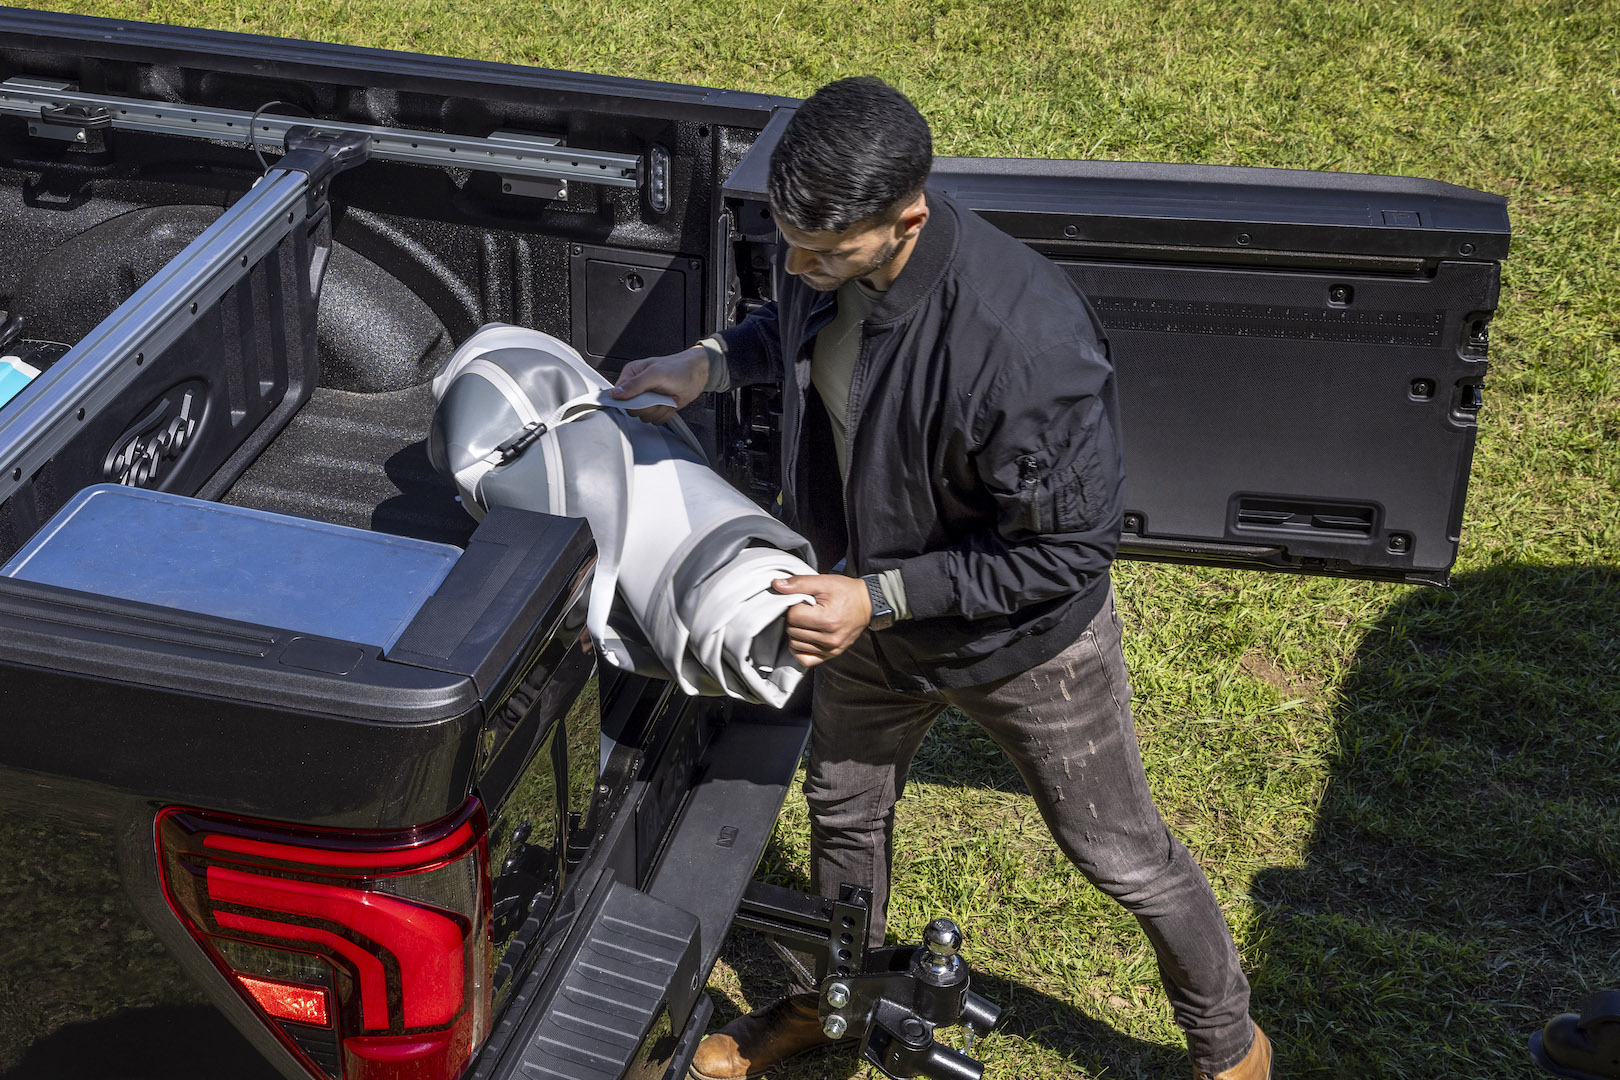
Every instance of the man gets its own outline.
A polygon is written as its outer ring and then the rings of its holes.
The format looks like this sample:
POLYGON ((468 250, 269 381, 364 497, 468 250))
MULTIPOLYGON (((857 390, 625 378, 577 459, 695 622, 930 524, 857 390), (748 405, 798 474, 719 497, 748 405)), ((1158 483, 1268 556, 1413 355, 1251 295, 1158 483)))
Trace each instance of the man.
MULTIPOLYGON (((789 609, 787 630, 795 655, 815 673, 806 793, 811 815, 813 888, 832 897, 844 881, 873 889, 872 945, 883 943, 895 805, 924 732, 948 704, 978 721, 1014 760, 1057 843, 1089 880, 1133 912, 1148 935, 1199 1080, 1262 1080, 1270 1075, 1271 1046, 1248 1016, 1248 986, 1209 883, 1153 807, 1138 753, 1109 575, 1122 519, 1118 410, 1105 340, 1094 314, 1058 268, 925 185, 933 158, 928 124, 904 96, 871 77, 832 82, 802 104, 771 155, 768 195, 784 244, 774 302, 699 347, 626 365, 616 396, 661 390, 683 407, 706 390, 783 380, 783 518, 813 542, 820 566, 845 572, 788 578, 775 587, 817 600, 789 609)), ((825 1043, 812 993, 803 991, 733 1022, 701 1043, 691 1071, 700 1080, 754 1078, 792 1055, 825 1043)), ((642 415, 660 423, 668 407, 642 415)))

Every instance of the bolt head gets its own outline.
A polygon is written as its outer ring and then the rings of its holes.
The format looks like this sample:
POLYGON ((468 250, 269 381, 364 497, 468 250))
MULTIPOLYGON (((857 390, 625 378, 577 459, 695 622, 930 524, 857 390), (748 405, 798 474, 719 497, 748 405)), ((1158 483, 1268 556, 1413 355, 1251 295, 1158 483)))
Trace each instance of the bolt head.
POLYGON ((1240 233, 1236 238, 1236 242, 1240 245, 1246 246, 1251 243, 1251 238, 1250 234, 1244 233, 1240 233))
POLYGON ((823 1022, 823 1031, 830 1039, 841 1039, 847 1030, 848 1024, 844 1017, 835 1013, 827 1017, 823 1022))
POLYGON ((828 1005, 835 1009, 841 1009, 849 1003, 850 997, 849 987, 841 983, 835 982, 827 987, 824 995, 828 1005))

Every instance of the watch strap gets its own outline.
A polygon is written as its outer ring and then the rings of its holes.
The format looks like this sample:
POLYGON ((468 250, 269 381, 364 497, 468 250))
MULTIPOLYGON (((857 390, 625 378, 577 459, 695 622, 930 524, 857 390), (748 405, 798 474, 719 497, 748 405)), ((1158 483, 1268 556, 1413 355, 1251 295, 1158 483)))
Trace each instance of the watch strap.
POLYGON ((868 626, 872 630, 883 630, 891 626, 895 620, 895 612, 883 589, 879 576, 874 573, 862 577, 866 585, 872 611, 868 626))

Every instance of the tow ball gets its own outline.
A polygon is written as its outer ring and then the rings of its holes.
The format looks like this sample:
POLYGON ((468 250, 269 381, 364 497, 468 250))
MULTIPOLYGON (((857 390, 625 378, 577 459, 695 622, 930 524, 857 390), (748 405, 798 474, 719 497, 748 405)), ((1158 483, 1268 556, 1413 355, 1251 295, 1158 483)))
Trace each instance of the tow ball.
POLYGON ((846 885, 836 902, 756 882, 748 889, 737 922, 767 934, 773 946, 804 983, 819 986, 819 1013, 825 1033, 833 1039, 860 1038, 860 1057, 894 1080, 924 1077, 936 1080, 981 1080, 985 1067, 971 1056, 935 1041, 934 1031, 959 1025, 967 1027, 969 1050, 975 1037, 990 1033, 1000 1016, 1000 1008, 970 990, 970 971, 960 955, 963 937, 955 922, 941 917, 927 925, 923 945, 866 949, 870 891, 846 885))

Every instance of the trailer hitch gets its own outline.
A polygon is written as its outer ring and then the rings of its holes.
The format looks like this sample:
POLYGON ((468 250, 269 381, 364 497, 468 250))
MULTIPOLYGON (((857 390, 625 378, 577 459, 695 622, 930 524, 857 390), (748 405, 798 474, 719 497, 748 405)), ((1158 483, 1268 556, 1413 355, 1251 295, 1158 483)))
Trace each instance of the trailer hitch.
POLYGON ((829 1038, 860 1038, 860 1056, 893 1080, 927 1077, 936 1080, 982 1080, 983 1064, 934 1040, 935 1030, 960 1025, 967 1027, 969 1050, 974 1037, 991 1032, 1000 1016, 1000 1008, 970 990, 970 970, 959 954, 963 935, 950 919, 938 918, 928 925, 922 946, 865 948, 870 916, 870 890, 844 885, 836 901, 755 881, 745 894, 735 922, 764 933, 801 981, 819 987, 819 1017, 829 1038))

